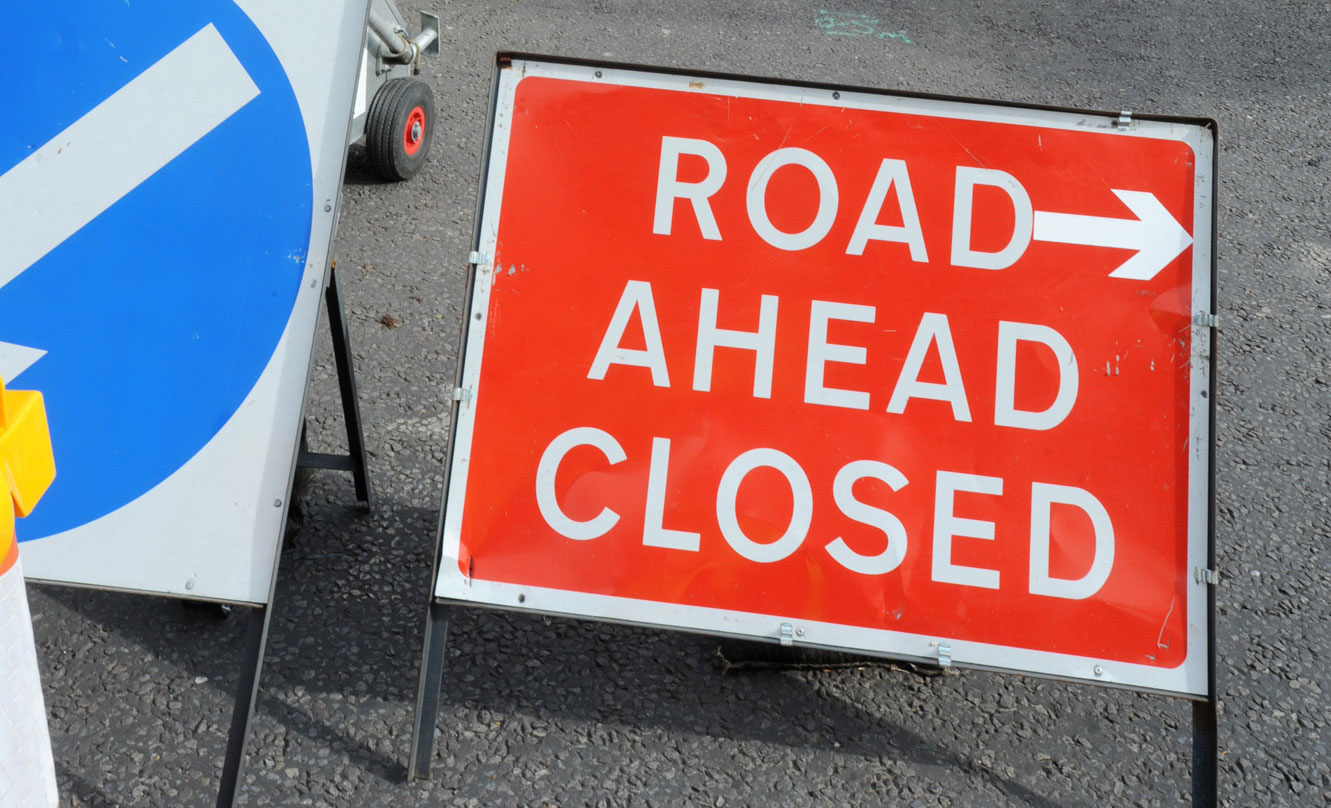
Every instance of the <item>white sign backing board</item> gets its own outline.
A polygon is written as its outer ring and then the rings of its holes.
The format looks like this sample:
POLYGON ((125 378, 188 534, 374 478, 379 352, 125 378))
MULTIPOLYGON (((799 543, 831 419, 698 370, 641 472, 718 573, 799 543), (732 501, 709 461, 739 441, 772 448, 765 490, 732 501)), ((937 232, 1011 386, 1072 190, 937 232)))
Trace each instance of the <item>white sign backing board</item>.
POLYGON ((436 598, 997 669, 1197 697, 1208 693, 1211 363, 1214 125, 1195 119, 1150 119, 515 56, 500 59, 440 545, 436 598))
POLYGON ((42 390, 49 413, 58 477, 41 508, 19 528, 24 569, 31 580, 252 604, 267 604, 276 570, 314 337, 336 217, 355 83, 365 29, 366 0, 327 0, 302 4, 220 0, 192 3, 145 0, 131 4, 79 3, 9 9, 9 24, 25 32, 25 46, 0 56, 9 80, 0 91, 0 109, 24 112, 6 116, 0 143, 0 312, 0 372, 13 387, 42 390))

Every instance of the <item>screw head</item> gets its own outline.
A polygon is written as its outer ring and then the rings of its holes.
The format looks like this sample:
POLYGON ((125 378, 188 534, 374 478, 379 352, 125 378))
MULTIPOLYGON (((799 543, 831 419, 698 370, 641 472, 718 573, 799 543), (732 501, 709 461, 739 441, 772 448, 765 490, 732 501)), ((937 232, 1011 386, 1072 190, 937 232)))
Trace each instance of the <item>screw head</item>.
POLYGON ((1095 665, 1093 671, 1095 676, 1099 677, 1103 675, 1104 671, 1103 667, 1099 665, 1095 665))

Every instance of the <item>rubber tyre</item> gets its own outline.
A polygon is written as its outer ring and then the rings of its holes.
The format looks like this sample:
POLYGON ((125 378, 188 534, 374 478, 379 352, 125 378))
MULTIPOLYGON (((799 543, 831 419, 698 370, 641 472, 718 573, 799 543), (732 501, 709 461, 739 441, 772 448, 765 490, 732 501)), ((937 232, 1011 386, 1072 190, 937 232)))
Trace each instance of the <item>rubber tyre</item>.
POLYGON ((376 174, 388 181, 400 181, 408 179, 418 172, 425 163, 432 137, 435 123, 435 109, 432 91, 426 83, 416 78, 402 78, 388 81, 376 92, 368 111, 366 125, 366 149, 372 167, 376 174), (414 138, 412 128, 418 124, 422 128, 414 138))

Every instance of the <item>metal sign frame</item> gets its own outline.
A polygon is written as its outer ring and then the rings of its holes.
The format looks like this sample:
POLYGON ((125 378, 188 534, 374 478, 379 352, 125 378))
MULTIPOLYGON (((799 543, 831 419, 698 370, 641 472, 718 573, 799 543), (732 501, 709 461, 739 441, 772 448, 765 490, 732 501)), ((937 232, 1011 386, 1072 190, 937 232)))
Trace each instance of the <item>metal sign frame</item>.
MULTIPOLYGON (((771 86, 818 96, 815 103, 882 108, 884 104, 946 117, 948 113, 1012 123, 1035 122, 1047 127, 1053 120, 1070 129, 1089 118, 1119 122, 1127 120, 1157 136, 1166 131, 1192 145, 1197 155, 1194 198, 1191 310, 1206 314, 1193 326, 1188 509, 1188 568, 1196 574, 1196 586, 1189 581, 1189 614, 1205 614, 1190 631, 1186 676, 1160 677, 1157 669, 1121 679, 1086 674, 1094 660, 1072 660, 1078 671, 1042 652, 1016 651, 1022 665, 995 664, 996 655, 974 644, 952 642, 950 663, 962 667, 1003 671, 1188 698, 1194 701, 1194 804, 1214 805, 1216 752, 1214 490, 1215 372, 1217 276, 1215 272, 1217 123, 1210 119, 1103 112, 743 76, 506 52, 497 54, 475 214, 472 267, 467 286, 468 309, 459 345, 456 389, 476 394, 487 298, 505 166, 506 136, 511 120, 512 74, 551 76, 638 86, 682 88, 690 81, 707 81, 709 92, 760 97, 771 86)), ((456 564, 458 521, 464 496, 473 397, 454 395, 444 486, 422 660, 410 777, 428 776, 442 672, 448 610, 451 605, 479 606, 781 642, 781 634, 772 616, 737 613, 711 614, 705 609, 475 580, 462 574, 456 564)), ((915 662, 938 662, 938 656, 856 643, 840 644, 801 637, 800 646, 845 650, 915 662)), ((1010 662, 1014 648, 995 648, 1010 662)))

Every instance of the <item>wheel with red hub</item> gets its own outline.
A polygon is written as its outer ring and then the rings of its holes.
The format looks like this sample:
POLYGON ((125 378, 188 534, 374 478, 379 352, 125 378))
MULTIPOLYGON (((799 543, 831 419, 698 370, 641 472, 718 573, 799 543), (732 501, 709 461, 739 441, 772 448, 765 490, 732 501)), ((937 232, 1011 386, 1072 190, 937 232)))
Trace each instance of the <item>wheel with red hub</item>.
POLYGON ((376 92, 369 108, 366 123, 366 149, 374 171, 386 180, 400 181, 412 177, 424 164, 432 137, 435 118, 433 94, 426 83, 415 77, 389 80, 376 92))

